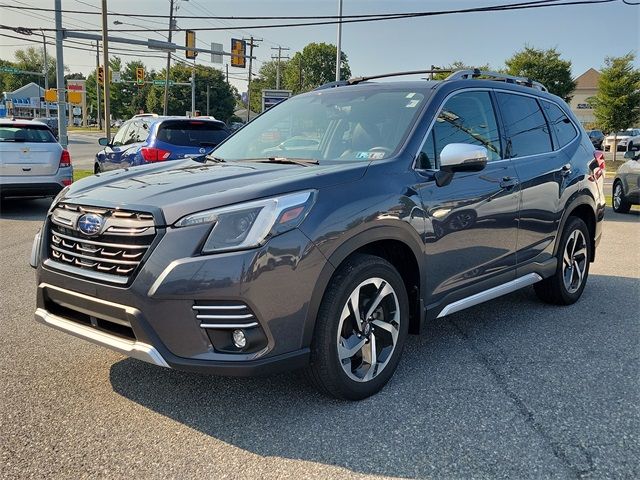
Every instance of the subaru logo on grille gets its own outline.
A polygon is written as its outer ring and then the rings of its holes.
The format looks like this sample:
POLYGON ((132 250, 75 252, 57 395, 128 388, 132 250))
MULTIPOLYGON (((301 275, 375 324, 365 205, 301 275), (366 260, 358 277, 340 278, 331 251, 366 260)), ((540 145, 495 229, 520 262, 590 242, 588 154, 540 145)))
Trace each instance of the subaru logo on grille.
POLYGON ((77 227, 80 232, 88 236, 97 235, 101 230, 105 219, 101 216, 96 214, 83 214, 78 220, 77 227))

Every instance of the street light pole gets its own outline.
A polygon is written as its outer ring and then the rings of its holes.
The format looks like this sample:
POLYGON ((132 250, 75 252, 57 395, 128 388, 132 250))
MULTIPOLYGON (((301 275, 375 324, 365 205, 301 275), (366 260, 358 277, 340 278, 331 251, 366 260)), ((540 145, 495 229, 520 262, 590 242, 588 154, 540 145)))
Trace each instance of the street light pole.
MULTIPOLYGON (((170 50, 167 54, 166 72, 165 77, 164 96, 163 111, 163 115, 166 116, 168 111, 168 102, 169 80, 169 74, 171 59, 171 54, 170 50)), ((168 42, 171 43, 172 39, 173 22, 174 0, 170 0, 169 30, 168 33, 168 42)))
MULTIPOLYGON (((46 39, 43 31, 41 30, 43 41, 43 49, 44 63, 43 67, 44 79, 44 86, 46 92, 49 88, 48 77, 48 61, 46 43, 46 39)), ((46 117, 49 117, 50 112, 48 103, 45 98, 46 117)))
POLYGON ((58 121, 59 141, 62 147, 66 149, 68 144, 66 116, 66 97, 64 81, 63 39, 62 18, 62 11, 61 0, 55 0, 54 6, 55 10, 56 44, 56 80, 58 112, 58 121))
POLYGON ((336 64, 336 75, 335 80, 340 82, 341 76, 341 47, 342 25, 342 12, 343 0, 338 0, 339 4, 339 10, 338 14, 339 16, 339 20, 337 34, 336 64))
POLYGON ((96 41, 96 90, 97 112, 97 117, 99 130, 102 130, 102 120, 100 102, 101 104, 100 95, 100 87, 98 77, 98 73, 100 65, 99 56, 99 43, 100 42, 96 41))
POLYGON ((107 0, 102 0, 102 24, 103 46, 104 83, 104 103, 105 125, 105 135, 109 140, 111 139, 110 122, 110 75, 108 51, 108 28, 107 5, 107 0))

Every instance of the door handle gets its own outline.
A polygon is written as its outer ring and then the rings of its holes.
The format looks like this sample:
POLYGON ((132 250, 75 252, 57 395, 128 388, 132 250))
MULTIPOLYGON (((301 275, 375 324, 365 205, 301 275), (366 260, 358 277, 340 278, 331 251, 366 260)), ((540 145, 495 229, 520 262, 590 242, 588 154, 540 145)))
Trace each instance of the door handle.
POLYGON ((519 183, 517 179, 508 176, 504 177, 500 183, 500 187, 508 190, 514 188, 519 183))
POLYGON ((561 172, 560 172, 562 176, 566 176, 572 172, 571 164, 566 164, 561 167, 561 172))

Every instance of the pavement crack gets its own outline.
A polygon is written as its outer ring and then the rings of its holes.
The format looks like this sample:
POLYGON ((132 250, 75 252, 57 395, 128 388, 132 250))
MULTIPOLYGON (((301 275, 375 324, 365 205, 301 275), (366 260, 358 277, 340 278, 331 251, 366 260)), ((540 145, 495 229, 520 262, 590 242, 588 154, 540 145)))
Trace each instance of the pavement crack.
POLYGON ((523 399, 518 396, 516 392, 511 389, 505 376, 499 372, 489 356, 483 352, 462 328, 452 319, 447 320, 453 327, 457 335, 467 344, 481 364, 484 366, 500 389, 512 402, 526 423, 539 437, 544 443, 548 449, 568 470, 574 478, 584 478, 595 472, 595 465, 591 453, 582 445, 575 446, 583 460, 575 463, 571 458, 575 456, 550 436, 536 419, 534 413, 527 405, 523 399), (577 463, 583 463, 586 467, 581 467, 577 463))

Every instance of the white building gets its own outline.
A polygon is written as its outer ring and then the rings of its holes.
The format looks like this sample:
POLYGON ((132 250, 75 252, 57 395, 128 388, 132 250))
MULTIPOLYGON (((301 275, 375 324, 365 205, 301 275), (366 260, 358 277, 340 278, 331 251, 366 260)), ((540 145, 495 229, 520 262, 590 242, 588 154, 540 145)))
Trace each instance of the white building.
POLYGON ((598 91, 598 81, 601 73, 593 68, 591 68, 575 79, 577 84, 570 102, 571 109, 583 126, 595 122, 594 112, 588 100, 591 97, 595 96, 598 91))

